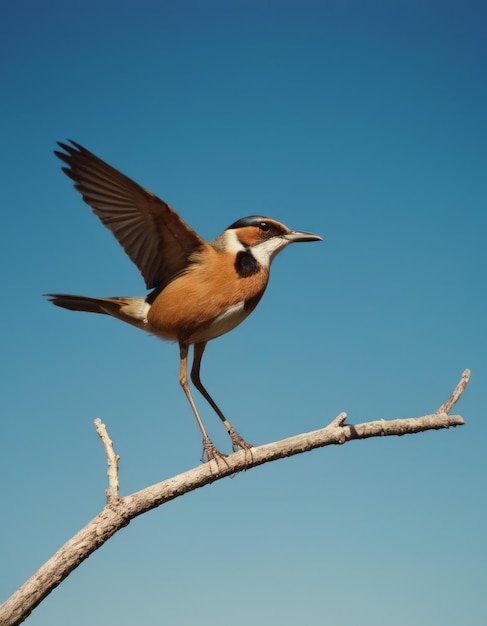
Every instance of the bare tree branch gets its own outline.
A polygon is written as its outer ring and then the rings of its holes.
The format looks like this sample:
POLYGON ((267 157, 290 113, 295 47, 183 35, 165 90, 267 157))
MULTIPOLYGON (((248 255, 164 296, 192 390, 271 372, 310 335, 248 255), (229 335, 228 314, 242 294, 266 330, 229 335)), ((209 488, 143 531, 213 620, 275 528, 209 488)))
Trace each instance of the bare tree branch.
POLYGON ((295 455, 332 444, 341 444, 354 439, 364 439, 369 437, 412 434, 431 429, 440 429, 463 425, 465 420, 459 415, 448 415, 451 409, 466 388, 471 372, 466 369, 459 383, 449 398, 436 413, 415 418, 397 419, 390 421, 381 420, 353 425, 345 425, 346 413, 341 413, 324 428, 232 454, 222 460, 212 460, 188 471, 124 497, 119 497, 118 464, 119 457, 115 454, 112 442, 107 433, 105 425, 99 419, 95 420, 95 426, 105 448, 108 466, 107 504, 101 512, 59 550, 23 585, 0 607, 0 626, 16 626, 25 620, 35 607, 81 563, 118 531, 136 517, 173 499, 225 477, 278 459, 295 455))
POLYGON ((97 432, 103 443, 107 459, 108 467, 107 471, 108 481, 108 487, 106 491, 107 501, 108 505, 118 501, 119 497, 119 488, 118 465, 120 458, 119 456, 115 454, 112 441, 108 435, 105 424, 98 418, 94 420, 94 421, 97 432))
POLYGON ((461 396, 463 392, 466 388, 470 378, 471 373, 469 369, 465 369, 459 382, 454 390, 446 402, 438 409, 437 413, 444 413, 449 414, 453 406, 457 403, 461 396))

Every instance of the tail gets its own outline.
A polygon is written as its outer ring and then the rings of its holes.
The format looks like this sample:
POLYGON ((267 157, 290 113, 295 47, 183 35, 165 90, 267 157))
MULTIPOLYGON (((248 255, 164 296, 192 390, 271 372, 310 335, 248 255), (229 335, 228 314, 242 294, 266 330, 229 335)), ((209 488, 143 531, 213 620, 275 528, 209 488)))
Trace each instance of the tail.
POLYGON ((96 313, 109 315, 143 329, 147 331, 147 314, 151 305, 147 303, 145 298, 127 297, 121 297, 99 298, 65 294, 46 294, 48 300, 55 305, 69 310, 96 313))

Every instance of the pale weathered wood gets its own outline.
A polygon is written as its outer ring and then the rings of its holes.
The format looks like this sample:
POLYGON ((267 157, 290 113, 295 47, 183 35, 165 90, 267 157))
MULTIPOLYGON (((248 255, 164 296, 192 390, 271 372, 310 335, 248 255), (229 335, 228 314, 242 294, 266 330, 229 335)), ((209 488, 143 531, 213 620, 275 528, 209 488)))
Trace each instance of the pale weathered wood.
POLYGON ((188 471, 124 497, 119 497, 118 463, 119 457, 114 453, 113 445, 101 420, 95 420, 95 426, 104 446, 107 457, 108 475, 107 504, 103 510, 59 550, 23 585, 0 607, 0 626, 15 626, 24 621, 36 606, 82 562, 118 531, 136 517, 169 501, 205 485, 243 470, 248 470, 259 465, 333 444, 342 444, 350 440, 381 436, 412 434, 431 429, 442 429, 465 424, 461 415, 449 415, 449 411, 458 400, 466 387, 470 376, 470 370, 465 370, 459 383, 448 399, 436 413, 415 418, 396 419, 391 421, 381 420, 353 425, 345 425, 346 413, 341 413, 324 428, 246 450, 239 451, 224 458, 210 461, 188 471))
POLYGON ((107 504, 111 504, 119 499, 119 488, 118 465, 120 458, 115 452, 112 441, 108 435, 105 424, 98 418, 94 420, 96 430, 102 441, 107 458, 108 469, 107 467, 108 487, 106 491, 107 500, 107 504))

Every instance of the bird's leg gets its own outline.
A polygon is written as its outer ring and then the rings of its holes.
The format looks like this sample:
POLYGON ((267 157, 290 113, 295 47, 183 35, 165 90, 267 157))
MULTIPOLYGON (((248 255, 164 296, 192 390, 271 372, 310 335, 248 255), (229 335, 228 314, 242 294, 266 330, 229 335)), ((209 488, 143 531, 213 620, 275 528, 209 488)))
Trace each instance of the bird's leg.
POLYGON ((225 456, 217 450, 208 435, 198 412, 190 391, 187 379, 187 368, 188 344, 181 342, 179 343, 180 351, 180 371, 179 382, 192 408, 203 437, 203 445, 204 449, 203 456, 206 456, 208 461, 225 456))
POLYGON ((207 342, 202 342, 194 344, 194 352, 193 363, 191 371, 191 380, 195 386, 205 398, 217 414, 225 426, 228 432, 232 442, 232 446, 234 450, 240 449, 251 449, 253 446, 244 440, 225 417, 205 388, 201 382, 200 377, 200 371, 201 361, 207 342))

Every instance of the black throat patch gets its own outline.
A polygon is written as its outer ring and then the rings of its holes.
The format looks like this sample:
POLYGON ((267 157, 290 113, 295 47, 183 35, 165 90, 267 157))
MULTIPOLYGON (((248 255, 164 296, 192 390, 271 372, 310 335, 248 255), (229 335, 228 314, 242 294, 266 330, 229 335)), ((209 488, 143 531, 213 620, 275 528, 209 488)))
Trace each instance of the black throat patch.
POLYGON ((243 251, 239 251, 236 256, 234 265, 238 275, 242 278, 247 278, 259 273, 260 269, 261 269, 260 265, 251 252, 248 248, 243 251))

